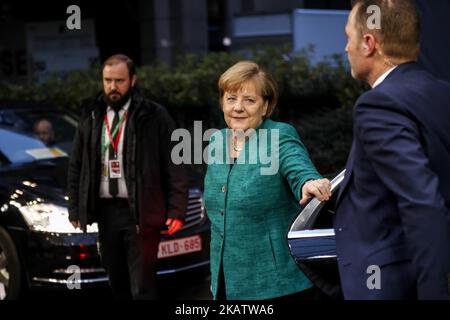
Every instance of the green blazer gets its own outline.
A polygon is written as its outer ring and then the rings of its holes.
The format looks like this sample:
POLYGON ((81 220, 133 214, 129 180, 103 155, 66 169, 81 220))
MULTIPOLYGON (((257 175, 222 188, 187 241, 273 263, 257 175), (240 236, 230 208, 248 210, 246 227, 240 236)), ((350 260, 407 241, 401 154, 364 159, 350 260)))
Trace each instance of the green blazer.
POLYGON ((300 270, 290 254, 286 237, 290 225, 300 209, 299 203, 302 185, 308 180, 321 178, 311 161, 308 154, 295 129, 290 125, 268 119, 264 121, 246 143, 235 164, 222 163, 229 159, 225 136, 225 129, 215 133, 210 139, 208 167, 205 179, 205 204, 208 216, 211 221, 211 286, 213 297, 217 299, 219 271, 223 267, 227 299, 268 299, 295 293, 309 288, 313 285, 300 270), (261 169, 269 167, 262 156, 258 156, 256 161, 250 161, 255 154, 262 154, 268 155, 275 154, 272 164, 278 159, 278 170, 271 170, 270 174, 262 174, 261 169), (268 139, 261 139, 263 132, 267 133, 268 139), (262 140, 268 140, 267 147, 262 144, 262 140), (219 148, 224 152, 221 158, 219 148), (278 139, 270 139, 278 134, 278 139))

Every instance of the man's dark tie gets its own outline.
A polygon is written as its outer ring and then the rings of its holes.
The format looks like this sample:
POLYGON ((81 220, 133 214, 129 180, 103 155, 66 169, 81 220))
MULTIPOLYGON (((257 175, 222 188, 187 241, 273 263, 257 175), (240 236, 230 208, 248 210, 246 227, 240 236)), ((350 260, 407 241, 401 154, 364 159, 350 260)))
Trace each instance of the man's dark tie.
MULTIPOLYGON (((112 197, 116 197, 118 193, 118 179, 116 178, 113 179, 109 178, 109 191, 112 197)), ((117 111, 114 111, 114 118, 112 124, 110 128, 111 134, 112 135, 115 129, 119 122, 119 115, 117 111)), ((109 147, 109 160, 115 159, 115 153, 111 143, 109 147)), ((117 146, 117 152, 118 150, 118 144, 117 146)), ((116 135, 113 139, 115 140, 116 135)))

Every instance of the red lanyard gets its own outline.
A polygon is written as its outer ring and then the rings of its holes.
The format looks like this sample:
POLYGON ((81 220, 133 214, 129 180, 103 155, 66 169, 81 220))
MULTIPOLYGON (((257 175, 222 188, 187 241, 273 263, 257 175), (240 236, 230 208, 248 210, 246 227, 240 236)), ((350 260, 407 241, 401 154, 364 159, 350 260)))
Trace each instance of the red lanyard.
POLYGON ((108 119, 107 114, 105 114, 105 118, 106 128, 109 140, 110 140, 110 143, 113 148, 115 155, 116 159, 117 157, 118 146, 123 128, 123 124, 126 120, 128 113, 128 111, 126 111, 126 112, 122 119, 120 120, 119 125, 120 125, 119 130, 115 137, 115 139, 113 139, 111 132, 111 130, 108 119))

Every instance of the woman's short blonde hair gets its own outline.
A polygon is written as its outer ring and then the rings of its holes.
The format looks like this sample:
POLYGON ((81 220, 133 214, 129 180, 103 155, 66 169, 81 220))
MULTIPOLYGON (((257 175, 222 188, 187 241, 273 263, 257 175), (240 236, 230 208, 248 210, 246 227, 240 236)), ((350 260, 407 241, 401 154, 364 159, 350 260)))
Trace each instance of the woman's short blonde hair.
POLYGON ((228 68, 220 77, 218 83, 220 101, 221 107, 223 102, 223 97, 226 92, 236 92, 243 87, 245 83, 252 81, 260 95, 263 97, 264 101, 268 103, 267 111, 264 118, 269 118, 276 106, 278 99, 278 88, 277 84, 270 74, 265 71, 257 64, 251 61, 241 61, 228 68))

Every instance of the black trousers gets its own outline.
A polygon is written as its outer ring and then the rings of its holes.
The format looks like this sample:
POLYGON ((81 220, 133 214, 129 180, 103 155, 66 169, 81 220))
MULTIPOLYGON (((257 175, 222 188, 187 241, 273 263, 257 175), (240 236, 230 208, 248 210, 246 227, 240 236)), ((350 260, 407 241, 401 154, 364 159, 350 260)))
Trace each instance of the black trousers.
POLYGON ((101 199, 100 204, 98 221, 99 235, 99 243, 102 262, 108 274, 110 286, 116 299, 126 300, 135 299, 157 299, 156 284, 157 260, 157 254, 160 237, 159 230, 151 232, 137 233, 136 220, 131 214, 127 199, 101 199))

